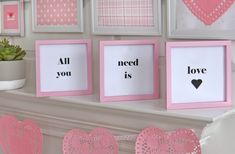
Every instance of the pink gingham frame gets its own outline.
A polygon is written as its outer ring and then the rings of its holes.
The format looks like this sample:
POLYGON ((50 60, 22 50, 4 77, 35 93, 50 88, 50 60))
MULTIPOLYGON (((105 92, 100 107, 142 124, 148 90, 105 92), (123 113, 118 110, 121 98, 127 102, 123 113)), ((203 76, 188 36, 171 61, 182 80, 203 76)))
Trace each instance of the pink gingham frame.
POLYGON ((101 35, 161 35, 161 23, 162 25, 161 18, 161 0, 135 0, 135 2, 132 0, 124 0, 126 1, 115 0, 111 1, 107 0, 92 0, 92 29, 94 34, 101 35))

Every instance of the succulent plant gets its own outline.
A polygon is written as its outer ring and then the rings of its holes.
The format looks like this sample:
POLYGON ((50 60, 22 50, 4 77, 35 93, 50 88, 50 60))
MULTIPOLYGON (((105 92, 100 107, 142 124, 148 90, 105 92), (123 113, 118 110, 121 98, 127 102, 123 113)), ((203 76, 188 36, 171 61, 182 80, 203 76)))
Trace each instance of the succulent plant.
POLYGON ((3 40, 0 40, 0 61, 9 61, 22 60, 23 58, 26 54, 25 50, 23 50, 20 46, 16 45, 14 45, 10 44, 9 39, 8 41, 5 37, 3 40))

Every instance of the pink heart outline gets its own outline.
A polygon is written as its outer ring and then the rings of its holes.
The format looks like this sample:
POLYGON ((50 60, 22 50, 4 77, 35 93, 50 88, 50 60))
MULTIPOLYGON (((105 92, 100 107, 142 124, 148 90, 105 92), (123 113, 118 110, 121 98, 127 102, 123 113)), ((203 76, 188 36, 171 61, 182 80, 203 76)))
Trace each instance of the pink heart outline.
POLYGON ((42 150, 43 138, 40 128, 32 121, 30 120, 18 121, 14 116, 6 115, 0 118, 0 144, 4 153, 5 154, 42 154, 42 150))
POLYGON ((191 12, 200 20, 206 25, 210 25, 214 23, 217 20, 231 7, 235 0, 183 0, 184 3, 191 12))
POLYGON ((65 134, 63 142, 63 154, 118 154, 118 144, 113 135, 107 130, 103 128, 96 128, 93 130, 88 134, 85 132, 79 129, 74 129, 65 134))
POLYGON ((201 154, 201 149, 200 145, 199 140, 196 135, 192 130, 188 129, 179 129, 173 132, 166 132, 158 128, 152 127, 150 127, 145 129, 139 134, 137 138, 135 150, 136 150, 136 154, 187 154, 201 154))

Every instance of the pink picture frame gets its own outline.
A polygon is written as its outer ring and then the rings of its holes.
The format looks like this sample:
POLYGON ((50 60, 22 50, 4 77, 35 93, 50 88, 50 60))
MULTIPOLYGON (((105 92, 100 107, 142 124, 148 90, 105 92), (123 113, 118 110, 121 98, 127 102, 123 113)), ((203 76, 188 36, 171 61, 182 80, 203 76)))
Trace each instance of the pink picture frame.
POLYGON ((36 55, 36 94, 38 97, 49 96, 64 96, 87 95, 92 94, 93 90, 92 81, 92 49, 91 40, 37 40, 35 45, 36 55))
POLYGON ((159 45, 156 40, 124 40, 120 41, 100 41, 100 101, 103 102, 131 100, 138 100, 155 99, 159 98, 159 74, 158 65, 159 45), (128 73, 130 75, 128 78, 128 73))
POLYGON ((13 36, 23 36, 24 34, 24 0, 19 0, 17 1, 6 1, 0 2, 0 8, 1 22, 1 26, 0 35, 13 36))
POLYGON ((167 89, 166 94, 166 105, 167 109, 178 109, 201 108, 226 107, 230 107, 232 105, 231 98, 231 54, 231 41, 194 41, 190 42, 166 42, 166 85, 167 89))

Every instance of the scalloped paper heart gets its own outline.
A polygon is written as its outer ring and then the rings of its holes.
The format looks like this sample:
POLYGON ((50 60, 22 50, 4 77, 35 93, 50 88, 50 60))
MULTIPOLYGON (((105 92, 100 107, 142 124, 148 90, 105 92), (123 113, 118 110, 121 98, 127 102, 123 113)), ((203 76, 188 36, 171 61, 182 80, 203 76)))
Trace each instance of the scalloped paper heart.
POLYGON ((13 116, 12 116, 7 115, 0 118, 0 144, 4 153, 5 154, 42 154, 42 147, 43 139, 42 134, 40 129, 35 123, 30 120, 19 121, 13 116))
POLYGON ((180 129, 173 132, 166 132, 158 128, 151 127, 145 129, 141 132, 137 138, 136 145, 136 154, 201 154, 201 149, 200 145, 199 140, 196 135, 192 130, 188 129, 180 129))
POLYGON ((63 153, 66 154, 118 154, 118 144, 113 135, 107 130, 103 128, 95 128, 91 133, 87 134, 87 133, 82 131, 79 129, 74 129, 65 134, 65 136, 63 142, 63 153))
POLYGON ((220 18, 231 6, 234 2, 235 0, 183 0, 183 1, 185 4, 197 18, 204 22, 204 24, 209 25, 210 25, 220 18))

